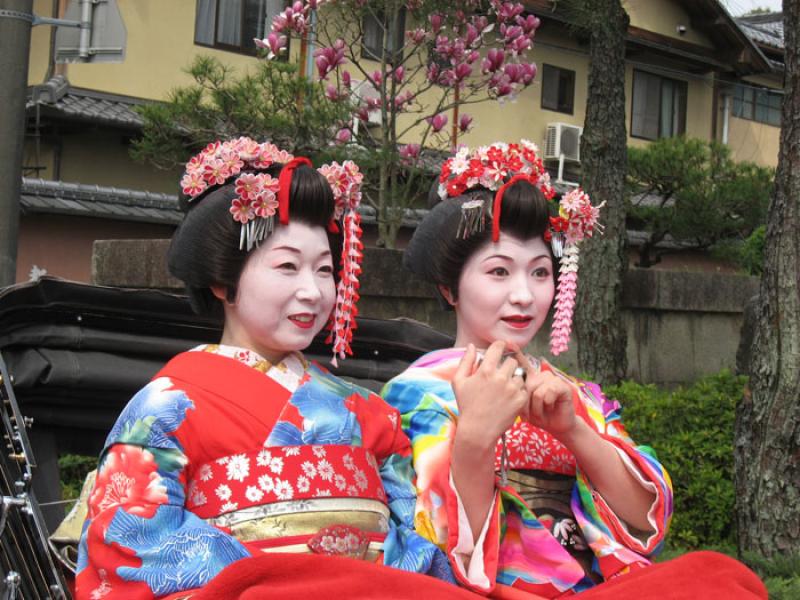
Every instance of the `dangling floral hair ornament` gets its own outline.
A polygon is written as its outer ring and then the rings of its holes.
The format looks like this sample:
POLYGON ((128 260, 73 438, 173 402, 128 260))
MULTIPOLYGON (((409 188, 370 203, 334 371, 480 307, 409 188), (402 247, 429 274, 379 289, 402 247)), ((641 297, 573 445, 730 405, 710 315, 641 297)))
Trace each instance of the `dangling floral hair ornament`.
MULTIPOLYGON (((312 166, 311 161, 303 157, 296 157, 268 142, 260 143, 245 136, 234 140, 213 142, 188 162, 181 183, 182 192, 192 201, 204 194, 207 190, 235 178, 234 187, 236 195, 229 210, 233 219, 241 224, 239 249, 249 253, 274 231, 276 214, 282 225, 289 222, 289 196, 293 171, 300 165, 312 166), (278 179, 262 172, 274 164, 283 164, 278 179)), ((350 160, 340 164, 334 161, 317 169, 331 185, 335 202, 335 211, 328 228, 331 232, 340 232, 338 221, 342 222, 343 240, 342 262, 335 306, 329 326, 330 334, 326 341, 333 344, 333 364, 337 367, 337 359, 352 355, 351 342, 356 323, 359 280, 363 251, 359 212, 363 177, 357 165, 350 160)))
MULTIPOLYGON (((519 144, 508 144, 500 142, 471 151, 465 146, 444 163, 439 180, 438 194, 442 199, 459 196, 476 187, 482 187, 495 192, 491 212, 493 242, 499 241, 502 201, 505 191, 518 181, 527 181, 539 189, 547 200, 553 200, 556 193, 550 182, 550 177, 538 155, 538 146, 527 140, 521 140, 519 144)), ((597 230, 602 232, 602 226, 598 223, 599 211, 603 205, 592 206, 589 195, 579 188, 563 195, 558 204, 558 215, 550 218, 550 226, 544 235, 545 241, 550 242, 554 256, 560 260, 560 271, 556 297, 556 306, 550 338, 550 351, 555 356, 567 350, 572 324, 576 292, 580 244, 597 230)), ((487 208, 482 200, 466 201, 461 208, 462 214, 457 236, 466 238, 483 230, 487 208)))

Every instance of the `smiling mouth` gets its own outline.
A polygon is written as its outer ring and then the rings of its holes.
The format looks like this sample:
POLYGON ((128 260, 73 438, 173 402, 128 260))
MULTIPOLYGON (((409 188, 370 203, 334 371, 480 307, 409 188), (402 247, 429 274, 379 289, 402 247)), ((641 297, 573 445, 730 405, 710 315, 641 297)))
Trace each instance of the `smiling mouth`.
POLYGON ((517 329, 523 329, 528 327, 532 322, 533 318, 529 316, 512 316, 503 318, 501 320, 510 326, 517 329))
POLYGON ((302 329, 307 329, 312 328, 314 324, 316 319, 315 315, 308 313, 303 313, 289 316, 288 319, 295 325, 302 329))

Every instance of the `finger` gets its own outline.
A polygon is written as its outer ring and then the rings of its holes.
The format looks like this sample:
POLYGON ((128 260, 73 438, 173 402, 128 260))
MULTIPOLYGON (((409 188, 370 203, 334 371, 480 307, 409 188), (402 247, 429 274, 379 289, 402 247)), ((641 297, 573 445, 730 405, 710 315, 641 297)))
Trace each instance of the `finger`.
POLYGON ((492 343, 485 353, 481 368, 487 370, 487 372, 492 372, 497 369, 505 349, 506 344, 503 340, 499 340, 492 343))
POLYGON ((466 378, 471 375, 475 364, 476 356, 476 350, 474 345, 470 343, 460 361, 454 375, 454 380, 461 380, 466 378))
POLYGON ((548 379, 547 374, 539 371, 532 373, 527 374, 525 386, 529 393, 532 394, 543 385, 545 384, 548 379))
POLYGON ((526 390, 521 389, 518 396, 521 406, 518 415, 522 420, 526 422, 530 420, 530 397, 526 390))
POLYGON ((514 358, 518 361, 519 365, 526 373, 530 373, 532 369, 532 365, 527 356, 515 345, 515 349, 513 350, 513 354, 514 358))
POLYGON ((557 402, 559 395, 557 391, 550 382, 543 386, 539 391, 542 403, 543 412, 545 413, 552 410, 557 402))
POLYGON ((528 420, 529 408, 529 398, 527 394, 524 389, 520 389, 514 397, 513 402, 517 408, 517 416, 526 421, 528 420))
POLYGON ((529 420, 534 423, 541 423, 544 419, 541 397, 536 391, 530 395, 529 406, 529 420))
POLYGON ((517 361, 513 358, 509 357, 503 363, 499 370, 500 374, 505 378, 511 378, 513 374, 519 365, 517 361))

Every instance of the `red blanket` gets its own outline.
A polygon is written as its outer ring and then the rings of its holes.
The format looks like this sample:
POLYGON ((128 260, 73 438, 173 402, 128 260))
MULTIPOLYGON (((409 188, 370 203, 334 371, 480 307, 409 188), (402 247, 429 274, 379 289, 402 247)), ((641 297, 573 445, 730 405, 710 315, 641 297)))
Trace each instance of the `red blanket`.
POLYGON ((419 600, 476 600, 477 595, 432 577, 411 573, 361 560, 312 554, 288 554, 270 553, 255 558, 242 560, 233 564, 225 569, 201 590, 191 596, 191 600, 260 600, 274 598, 284 600, 333 600, 337 598, 398 600, 411 598, 419 600))
MULTIPOLYGON (((191 600, 258 600, 272 598, 287 600, 333 600, 338 598, 402 600, 477 600, 480 596, 430 577, 352 559, 305 554, 266 554, 261 556, 240 561, 225 569, 207 586, 191 596, 191 600)), ((632 572, 580 594, 579 600, 767 600, 767 592, 759 578, 742 564, 724 555, 712 552, 695 552, 670 561, 632 572)), ((494 597, 518 600, 538 600, 537 596, 499 585, 494 597)))

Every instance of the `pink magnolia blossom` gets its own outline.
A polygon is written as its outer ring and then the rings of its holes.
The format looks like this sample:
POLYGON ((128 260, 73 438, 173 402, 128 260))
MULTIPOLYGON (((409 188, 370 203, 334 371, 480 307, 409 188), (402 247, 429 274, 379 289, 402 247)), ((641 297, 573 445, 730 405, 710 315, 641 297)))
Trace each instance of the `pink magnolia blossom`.
POLYGON ((484 73, 492 72, 493 73, 500 69, 505 59, 505 52, 501 49, 492 48, 487 53, 487 58, 483 61, 482 68, 484 73))
POLYGON ((518 16, 516 19, 516 23, 521 27, 522 27, 525 34, 529 35, 537 30, 541 23, 537 17, 533 15, 529 15, 526 17, 518 16))
POLYGON ((345 62, 344 47, 344 41, 339 39, 334 44, 332 47, 325 47, 318 49, 315 53, 315 62, 319 72, 319 76, 321 80, 326 78, 329 73, 345 62))
POLYGON ((356 117, 363 122, 367 122, 369 119, 369 114, 370 110, 365 106, 361 106, 356 109, 356 117))
POLYGON ((426 39, 427 35, 425 30, 421 28, 416 29, 411 31, 406 32, 406 37, 414 44, 418 46, 422 44, 426 39))
POLYGON ((437 34, 441 28, 443 21, 442 15, 436 14, 432 14, 429 18, 432 30, 434 34, 437 34))
POLYGON ((436 133, 442 130, 447 123, 448 119, 447 115, 440 113, 426 119, 426 120, 431 126, 432 130, 436 133))
POLYGON ((419 144, 406 144, 399 149, 399 155, 404 159, 415 159, 420 155, 421 147, 419 144))
POLYGON ((264 40, 254 39, 255 44, 258 48, 269 49, 268 59, 272 59, 282 52, 286 49, 287 40, 286 36, 272 32, 264 40))
POLYGON ((469 64, 461 63, 456 66, 454 70, 454 76, 457 81, 462 81, 468 77, 472 74, 472 68, 469 64))
POLYGON ((343 144, 349 142, 351 139, 351 131, 347 128, 342 128, 337 132, 336 137, 337 142, 343 144))
POLYGON ((426 75, 429 82, 436 83, 439 81, 440 75, 440 68, 438 64, 433 61, 429 66, 427 70, 427 74, 426 75))
POLYGON ((465 113, 460 116, 459 121, 459 128, 461 132, 466 132, 470 126, 473 121, 473 117, 465 113))

